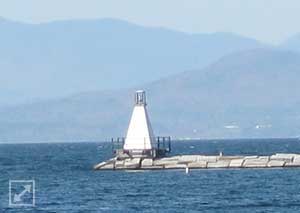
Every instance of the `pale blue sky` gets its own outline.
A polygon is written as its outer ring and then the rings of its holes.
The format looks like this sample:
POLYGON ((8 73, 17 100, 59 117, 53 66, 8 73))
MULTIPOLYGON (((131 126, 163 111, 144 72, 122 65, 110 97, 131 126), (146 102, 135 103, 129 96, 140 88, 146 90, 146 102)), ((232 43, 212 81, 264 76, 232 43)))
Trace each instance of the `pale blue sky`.
POLYGON ((252 37, 266 42, 277 43, 295 34, 300 32, 300 0, 108 0, 104 1, 100 0, 0 0, 0 16, 5 18, 27 22, 44 22, 61 19, 98 18, 108 17, 121 19, 147 26, 161 26, 188 32, 204 33, 209 32, 223 31, 232 32, 252 37))

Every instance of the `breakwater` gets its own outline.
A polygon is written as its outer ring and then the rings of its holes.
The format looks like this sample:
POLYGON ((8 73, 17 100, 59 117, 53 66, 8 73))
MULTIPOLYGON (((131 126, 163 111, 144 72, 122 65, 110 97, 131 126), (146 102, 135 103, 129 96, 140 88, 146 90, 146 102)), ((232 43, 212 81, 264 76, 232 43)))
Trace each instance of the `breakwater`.
POLYGON ((273 155, 267 156, 233 156, 211 155, 180 155, 168 157, 160 158, 126 157, 116 157, 104 162, 102 162, 94 166, 94 170, 119 170, 140 169, 144 170, 167 169, 182 169, 186 168, 193 169, 212 169, 241 168, 263 168, 286 167, 300 167, 300 154, 284 153, 278 153, 273 155))

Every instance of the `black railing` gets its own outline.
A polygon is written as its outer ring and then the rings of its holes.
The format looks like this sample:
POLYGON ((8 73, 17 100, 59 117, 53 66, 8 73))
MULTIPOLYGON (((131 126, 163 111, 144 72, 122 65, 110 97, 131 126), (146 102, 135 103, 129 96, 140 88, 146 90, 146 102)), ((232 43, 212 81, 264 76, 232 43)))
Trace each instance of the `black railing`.
POLYGON ((155 138, 156 143, 152 144, 152 148, 159 150, 163 150, 167 153, 171 152, 171 138, 170 136, 166 137, 162 137, 160 136, 155 138))
MULTIPOLYGON (((155 137, 155 138, 151 143, 152 150, 157 150, 158 152, 162 152, 167 153, 171 152, 171 138, 170 136, 164 137, 166 136, 158 136, 160 137, 155 137)), ((123 148, 125 141, 126 138, 124 137, 120 137, 116 138, 112 138, 111 140, 112 146, 112 152, 115 153, 118 150, 124 149, 123 148)), ((140 140, 145 142, 144 138, 140 140)))
POLYGON ((113 153, 116 153, 116 150, 124 149, 123 148, 125 141, 125 137, 120 137, 116 138, 112 138, 111 140, 112 150, 113 153))

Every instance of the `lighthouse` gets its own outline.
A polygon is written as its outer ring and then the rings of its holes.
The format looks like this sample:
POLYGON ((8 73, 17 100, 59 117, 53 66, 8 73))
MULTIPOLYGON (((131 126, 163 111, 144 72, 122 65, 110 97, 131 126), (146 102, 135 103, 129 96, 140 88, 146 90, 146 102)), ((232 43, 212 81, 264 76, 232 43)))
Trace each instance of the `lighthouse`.
POLYGON ((134 97, 134 106, 132 114, 127 131, 126 137, 122 138, 117 138, 117 140, 112 139, 113 145, 113 149, 114 153, 118 156, 125 154, 131 157, 150 157, 154 158, 160 156, 162 156, 171 151, 170 137, 155 137, 153 131, 150 120, 147 110, 147 102, 146 95, 145 91, 141 90, 136 90, 134 97), (120 142, 123 145, 120 148, 120 142))
POLYGON ((152 150, 152 144, 154 144, 155 140, 154 134, 152 128, 148 114, 146 106, 147 106, 146 96, 145 91, 141 90, 137 90, 135 94, 135 98, 134 101, 135 103, 132 115, 130 121, 125 140, 123 148, 125 150, 136 150, 134 151, 142 150, 140 151, 152 150))

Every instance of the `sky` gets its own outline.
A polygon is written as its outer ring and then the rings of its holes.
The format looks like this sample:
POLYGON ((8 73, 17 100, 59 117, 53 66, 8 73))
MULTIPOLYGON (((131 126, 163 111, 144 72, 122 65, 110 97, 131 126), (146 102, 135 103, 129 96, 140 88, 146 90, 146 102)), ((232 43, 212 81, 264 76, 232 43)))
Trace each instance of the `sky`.
POLYGON ((116 18, 129 21, 140 25, 165 27, 186 32, 195 33, 231 32, 250 37, 266 42, 276 44, 300 32, 300 1, 298 0, 104 0, 0 0, 0 16, 12 20, 33 23, 49 22, 54 20, 77 19, 112 18, 116 18))

